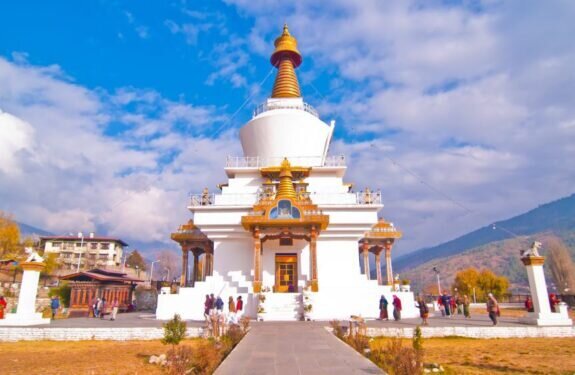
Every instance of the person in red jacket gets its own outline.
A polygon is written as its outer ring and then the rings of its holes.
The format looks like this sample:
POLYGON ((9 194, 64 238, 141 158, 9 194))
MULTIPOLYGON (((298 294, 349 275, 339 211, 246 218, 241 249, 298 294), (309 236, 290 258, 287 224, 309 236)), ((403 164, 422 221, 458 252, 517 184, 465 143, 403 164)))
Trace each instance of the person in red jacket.
POLYGON ((7 302, 3 296, 0 296, 0 319, 4 319, 5 317, 5 310, 7 306, 7 302))
POLYGON ((527 296, 527 297, 524 303, 525 308, 527 312, 533 312, 534 310, 533 304, 532 300, 530 296, 527 296))
POLYGON ((401 320, 401 313, 402 307, 401 300, 395 295, 393 295, 393 304, 394 308, 393 312, 394 320, 398 321, 401 320))
POLYGON ((243 313, 243 303, 242 296, 238 296, 237 298, 236 307, 236 314, 238 319, 240 318, 243 313))

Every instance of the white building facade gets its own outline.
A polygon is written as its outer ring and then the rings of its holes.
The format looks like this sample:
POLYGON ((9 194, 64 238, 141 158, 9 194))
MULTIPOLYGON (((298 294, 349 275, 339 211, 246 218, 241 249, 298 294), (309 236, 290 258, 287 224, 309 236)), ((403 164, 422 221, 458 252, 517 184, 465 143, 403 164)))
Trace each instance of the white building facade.
POLYGON ((412 293, 399 291, 393 284, 390 254, 392 243, 402 235, 390 224, 378 219, 378 213, 383 207, 381 193, 369 191, 351 192, 351 185, 343 181, 347 168, 344 156, 327 156, 335 124, 323 122, 313 108, 302 100, 295 72, 301 61, 295 40, 284 26, 284 32, 276 41, 271 61, 278 71, 271 98, 257 108, 252 119, 239 130, 244 156, 228 157, 225 171, 229 180, 217 195, 207 191, 191 197, 189 208, 194 218, 171 236, 182 245, 184 270, 179 293, 159 295, 156 319, 169 319, 178 313, 185 319, 203 319, 205 295, 214 293, 226 302, 230 296, 244 299, 244 315, 265 320, 297 320, 305 317, 316 320, 347 319, 353 314, 373 319, 379 315, 379 299, 384 294, 389 302, 389 316, 392 309, 392 296, 396 295, 403 301, 402 317, 418 317, 412 293), (375 253, 378 264, 377 278, 371 279, 367 260, 368 252, 375 253), (387 284, 383 279, 379 256, 384 249, 387 263, 387 284), (193 265, 187 261, 190 251, 194 256, 193 265))
POLYGON ((93 233, 85 235, 79 232, 77 236, 44 236, 40 237, 40 245, 44 252, 44 255, 53 254, 58 254, 58 260, 63 269, 71 270, 100 267, 104 268, 111 267, 116 267, 121 265, 124 249, 128 244, 120 239, 109 237, 98 236, 93 233))

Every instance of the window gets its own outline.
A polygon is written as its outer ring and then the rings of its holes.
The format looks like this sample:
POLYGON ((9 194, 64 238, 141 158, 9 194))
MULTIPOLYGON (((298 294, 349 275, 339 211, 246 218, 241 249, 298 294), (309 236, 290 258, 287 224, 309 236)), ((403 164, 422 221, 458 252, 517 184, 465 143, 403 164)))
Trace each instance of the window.
POLYGON ((100 247, 103 250, 108 250, 110 245, 109 243, 102 243, 100 247))
POLYGON ((83 247, 84 246, 82 242, 78 242, 74 245, 77 247, 83 247))
POLYGON ((98 244, 94 242, 93 242, 91 243, 90 244, 90 249, 95 250, 98 248, 98 244))
POLYGON ((62 244, 61 242, 53 242, 52 245, 53 248, 60 248, 62 244))

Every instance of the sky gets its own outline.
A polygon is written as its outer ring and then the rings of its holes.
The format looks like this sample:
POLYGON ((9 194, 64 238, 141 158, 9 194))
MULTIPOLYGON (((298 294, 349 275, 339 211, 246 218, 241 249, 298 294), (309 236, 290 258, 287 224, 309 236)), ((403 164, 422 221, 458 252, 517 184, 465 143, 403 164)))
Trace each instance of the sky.
POLYGON ((17 220, 58 234, 94 231, 132 241, 169 244, 169 233, 188 219, 187 195, 226 181, 223 169, 226 157, 242 155, 237 130, 251 118, 253 109, 268 97, 274 80, 268 58, 285 21, 298 41, 304 62, 297 71, 304 99, 317 108, 323 121, 337 120, 331 154, 347 156, 348 171, 345 179, 359 188, 381 189, 385 206, 380 214, 405 232, 393 250, 395 256, 436 244, 575 192, 575 183, 575 21, 575 3, 567 0, 463 1, 281 1, 263 0, 182 1, 130 1, 52 2, 24 0, 2 4, 0 28, 0 172, 0 209, 12 213, 17 220))

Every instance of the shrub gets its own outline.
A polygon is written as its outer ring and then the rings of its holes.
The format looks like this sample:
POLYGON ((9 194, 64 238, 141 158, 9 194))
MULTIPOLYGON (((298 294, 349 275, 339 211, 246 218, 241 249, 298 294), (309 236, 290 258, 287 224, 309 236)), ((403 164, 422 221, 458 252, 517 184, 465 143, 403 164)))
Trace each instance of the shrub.
POLYGON ((339 320, 332 320, 331 322, 330 320, 330 325, 333 330, 334 335, 340 339, 344 340, 343 339, 344 333, 344 329, 339 320))
POLYGON ((248 317, 244 316, 240 319, 240 324, 242 328, 243 333, 246 334, 249 328, 250 323, 250 319, 248 317))
POLYGON ((357 351, 361 354, 365 354, 367 349, 369 349, 369 338, 366 336, 356 332, 354 335, 350 335, 345 338, 345 341, 357 351))
POLYGON ((205 375, 213 373, 223 358, 223 355, 220 349, 211 341, 205 341, 198 344, 193 352, 191 363, 191 369, 193 374, 205 375))
POLYGON ((179 375, 188 373, 188 371, 193 364, 193 352, 191 348, 185 344, 181 346, 173 346, 167 353, 166 360, 167 358, 167 373, 171 375, 179 375))
POLYGON ((160 341, 164 344, 178 345, 180 341, 184 339, 186 334, 186 323, 180 319, 180 315, 176 314, 173 319, 163 324, 164 332, 164 338, 160 341))
POLYGON ((402 340, 398 337, 391 338, 385 348, 374 350, 370 353, 370 359, 389 374, 398 375, 409 375, 422 373, 423 353, 421 337, 417 338, 417 332, 415 332, 411 348, 403 346, 402 340))

